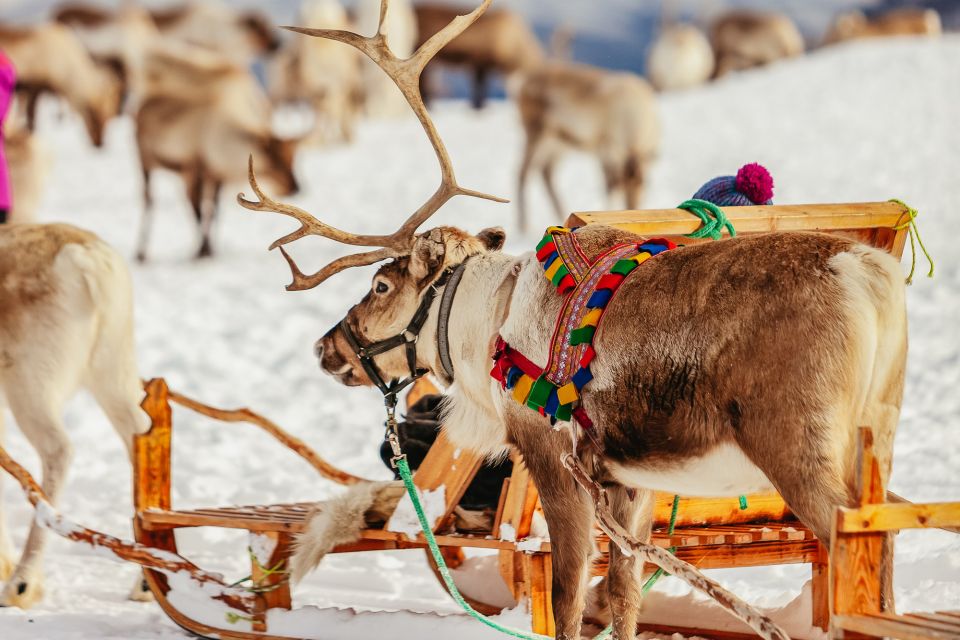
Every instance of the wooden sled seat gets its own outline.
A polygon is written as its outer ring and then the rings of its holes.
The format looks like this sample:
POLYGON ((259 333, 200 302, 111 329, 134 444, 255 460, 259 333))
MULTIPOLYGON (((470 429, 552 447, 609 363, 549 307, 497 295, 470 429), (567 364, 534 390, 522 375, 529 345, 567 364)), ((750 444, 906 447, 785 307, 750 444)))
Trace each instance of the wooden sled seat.
MULTIPOLYGON (((269 532, 300 533, 305 529, 308 516, 319 504, 306 502, 301 503, 173 510, 151 509, 140 512, 140 524, 145 530, 152 531, 194 527, 213 527, 241 529, 257 533, 269 532)), ((799 522, 732 525, 712 525, 708 527, 677 527, 671 536, 663 527, 654 531, 653 542, 659 546, 684 548, 723 545, 740 545, 761 542, 798 542, 815 540, 812 532, 799 522)), ((515 550, 518 541, 499 540, 487 532, 483 534, 455 533, 437 535, 440 545, 515 550)), ((427 545, 421 534, 412 540, 403 534, 381 529, 367 529, 362 534, 362 540, 393 542, 397 548, 419 548, 427 545)), ((526 545, 532 551, 550 552, 551 548, 548 540, 537 546, 526 545)), ((608 542, 601 534, 598 538, 602 552, 606 550, 608 542)), ((349 546, 336 551, 353 550, 349 546)))

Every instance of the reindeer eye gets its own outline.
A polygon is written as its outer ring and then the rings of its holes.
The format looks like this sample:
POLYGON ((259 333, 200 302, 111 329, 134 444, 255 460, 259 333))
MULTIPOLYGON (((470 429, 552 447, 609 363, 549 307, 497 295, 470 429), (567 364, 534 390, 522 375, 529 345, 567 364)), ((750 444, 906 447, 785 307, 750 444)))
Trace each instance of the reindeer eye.
POLYGON ((386 282, 380 281, 375 284, 374 289, 375 293, 381 294, 385 293, 389 290, 389 286, 386 282))

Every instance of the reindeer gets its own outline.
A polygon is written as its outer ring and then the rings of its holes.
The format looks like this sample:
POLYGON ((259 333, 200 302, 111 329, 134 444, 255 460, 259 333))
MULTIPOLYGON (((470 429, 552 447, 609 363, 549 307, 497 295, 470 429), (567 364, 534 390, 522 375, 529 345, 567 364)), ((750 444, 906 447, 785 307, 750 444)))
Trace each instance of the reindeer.
MULTIPOLYGON (((330 42, 293 39, 286 44, 271 63, 270 84, 271 99, 275 102, 304 102, 309 106, 315 118, 312 130, 306 138, 309 143, 319 145, 332 141, 349 142, 353 140, 355 124, 363 98, 363 83, 361 77, 361 59, 355 51, 330 42)), ((301 24, 331 28, 345 28, 349 25, 346 12, 337 0, 312 0, 302 5, 300 20, 301 24)))
POLYGON ((240 66, 247 66, 260 56, 275 52, 280 47, 280 40, 274 29, 262 13, 255 11, 238 12, 219 0, 204 0, 162 10, 152 11, 151 15, 156 26, 164 38, 208 49, 227 57, 240 66))
POLYGON ((150 92, 136 115, 136 138, 143 174, 144 209, 138 243, 137 260, 145 261, 153 212, 149 175, 155 167, 176 171, 181 176, 200 231, 201 241, 197 257, 211 256, 210 230, 217 213, 220 190, 224 182, 242 181, 245 175, 241 158, 252 149, 257 158, 264 162, 269 176, 283 192, 290 194, 299 190, 292 164, 297 140, 279 138, 270 131, 270 104, 250 73, 213 54, 190 50, 188 56, 167 51, 154 53, 148 61, 148 76, 151 80, 150 92))
POLYGON ((937 36, 942 33, 942 25, 940 17, 936 10, 913 7, 903 7, 885 12, 869 19, 862 11, 853 11, 837 16, 824 39, 824 44, 831 44, 852 39, 904 35, 924 35, 937 36))
POLYGON ((14 125, 3 129, 4 147, 10 175, 11 189, 15 196, 10 213, 9 222, 34 222, 43 192, 50 160, 47 150, 37 136, 21 126, 14 125))
POLYGON ((714 21, 710 30, 710 37, 715 52, 716 64, 715 76, 720 77, 730 72, 765 65, 780 59, 802 55, 804 51, 804 42, 802 36, 793 21, 785 15, 778 13, 768 13, 745 10, 735 10, 724 14, 714 21))
POLYGON ((713 51, 708 40, 701 30, 691 24, 673 24, 664 26, 651 48, 647 58, 647 73, 653 86, 660 91, 682 90, 703 84, 712 76, 715 64, 713 51))
POLYGON ((125 3, 114 12, 96 6, 79 3, 69 3, 58 6, 53 15, 54 21, 70 27, 92 55, 94 60, 113 70, 121 80, 123 99, 127 111, 134 112, 146 89, 145 69, 147 56, 152 49, 160 45, 160 34, 150 14, 143 7, 130 3, 125 3))
MULTIPOLYGON (((498 72, 508 76, 539 67, 545 58, 541 45, 521 16, 509 10, 499 9, 485 14, 437 55, 438 62, 467 66, 473 73, 472 105, 477 109, 483 108, 487 95, 490 72, 498 72)), ((419 4, 414 7, 417 20, 418 47, 426 42, 457 15, 457 10, 453 7, 442 5, 419 4)), ((421 85, 421 92, 428 103, 431 95, 428 76, 423 75, 421 85)))
MULTIPOLYGON (((386 78, 374 64, 364 58, 362 68, 363 94, 364 113, 374 117, 395 116, 406 113, 406 102, 389 78, 386 78)), ((394 0, 386 17, 385 30, 391 50, 399 57, 408 57, 414 50, 417 38, 417 25, 416 16, 410 0, 394 0)), ((355 20, 358 31, 362 33, 374 32, 378 24, 380 4, 378 0, 363 0, 355 5, 355 20)))
POLYGON ((645 173, 659 146, 660 132, 654 92, 644 79, 627 72, 614 72, 590 66, 555 60, 525 74, 517 96, 518 106, 525 135, 525 145, 518 176, 518 219, 521 232, 527 228, 526 184, 531 170, 539 170, 557 217, 561 220, 567 215, 553 180, 553 174, 557 161, 566 151, 573 149, 590 153, 598 159, 604 174, 608 200, 622 192, 628 209, 637 208, 641 197, 645 173))
POLYGON ((48 92, 63 98, 83 119, 92 143, 97 147, 102 146, 105 127, 108 121, 119 113, 121 106, 121 83, 116 75, 95 63, 80 41, 67 27, 57 24, 44 24, 31 27, 0 26, 0 45, 17 67, 18 76, 17 93, 25 101, 27 125, 31 132, 35 129, 36 107, 41 94, 48 92))
MULTIPOLYGON (((40 457, 43 489, 54 504, 63 487, 73 450, 61 419, 65 402, 81 387, 90 391, 131 454, 134 435, 147 431, 150 422, 139 406, 143 393, 137 370, 133 337, 132 291, 129 274, 122 258, 92 233, 64 224, 39 225, 24 224, 0 226, 0 439, 3 434, 4 406, 10 409, 20 429, 40 457)), ((7 580, 0 594, 0 606, 29 607, 37 602, 43 594, 42 561, 46 535, 43 527, 33 522, 19 561, 15 565, 0 501, 0 580, 7 580)), ((139 582, 132 595, 142 599, 148 595, 139 582)))
MULTIPOLYGON (((888 476, 903 387, 906 347, 904 286, 897 262, 885 253, 846 238, 807 232, 777 232, 691 246, 658 255, 633 272, 606 308, 602 330, 594 338, 593 381, 580 399, 592 419, 597 444, 584 450, 594 477, 607 485, 614 516, 640 539, 650 537, 653 489, 689 495, 732 495, 776 488, 794 512, 827 545, 836 505, 854 505, 856 429, 867 423, 875 429, 883 477, 888 476)), ((420 73, 437 50, 468 26, 490 3, 486 0, 472 14, 456 19, 405 61, 392 56, 380 32, 369 39, 339 31, 293 29, 301 33, 347 42, 373 59, 396 82, 422 124, 440 163, 442 181, 433 195, 390 235, 358 235, 330 226, 300 208, 272 200, 257 184, 251 161, 249 182, 258 200, 238 199, 249 210, 279 213, 299 221, 299 228, 276 241, 294 276, 288 291, 309 290, 346 268, 391 260, 376 271, 369 293, 314 345, 322 369, 347 386, 376 386, 387 396, 427 371, 450 389, 443 425, 452 441, 495 457, 515 446, 538 487, 552 542, 553 604, 557 638, 578 639, 592 542, 593 503, 560 464, 571 445, 569 434, 551 429, 549 420, 519 404, 490 377, 491 359, 500 337, 535 362, 545 363, 561 299, 532 253, 513 257, 500 252, 506 234, 499 228, 474 234, 452 227, 417 230, 453 196, 500 199, 459 186, 448 154, 416 89, 420 73), (284 246, 311 234, 369 250, 339 258, 312 274, 302 272, 284 246)), ((611 545, 608 590, 616 638, 634 638, 641 563, 611 545)), ((585 255, 594 255, 618 243, 640 241, 637 235, 593 224, 576 232, 585 255)))

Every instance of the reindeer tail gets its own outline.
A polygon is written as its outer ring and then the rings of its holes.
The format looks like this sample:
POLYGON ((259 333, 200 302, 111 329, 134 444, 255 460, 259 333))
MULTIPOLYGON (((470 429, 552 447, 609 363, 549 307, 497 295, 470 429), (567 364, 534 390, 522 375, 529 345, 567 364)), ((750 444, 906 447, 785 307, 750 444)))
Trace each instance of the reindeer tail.
POLYGON ((402 482, 371 482, 351 486, 342 496, 319 504, 309 518, 306 530, 297 536, 289 565, 291 579, 295 584, 318 566, 326 554, 338 546, 355 542, 360 539, 362 530, 370 525, 382 524, 389 518, 404 492, 402 482))

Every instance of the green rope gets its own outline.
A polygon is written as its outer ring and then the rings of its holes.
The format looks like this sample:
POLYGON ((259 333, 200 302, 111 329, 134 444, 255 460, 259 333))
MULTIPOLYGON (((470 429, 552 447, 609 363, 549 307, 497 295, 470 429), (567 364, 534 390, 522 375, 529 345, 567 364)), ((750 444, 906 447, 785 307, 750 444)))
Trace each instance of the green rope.
POLYGON ((468 614, 475 619, 488 626, 507 635, 524 640, 550 640, 549 636, 533 633, 529 633, 503 626, 478 612, 468 603, 464 599, 456 586, 435 539, 430 524, 427 519, 418 496, 409 467, 406 456, 401 456, 396 461, 396 467, 402 479, 415 510, 424 536, 442 579, 454 601, 468 614))
POLYGON ((730 223, 722 209, 709 201, 697 199, 691 199, 680 204, 677 208, 685 210, 695 215, 700 219, 702 226, 695 231, 684 236, 695 239, 708 237, 714 240, 720 240, 724 227, 731 237, 736 237, 735 227, 730 223))
POLYGON ((901 224, 896 225, 891 229, 899 231, 906 229, 909 237, 911 248, 911 266, 909 274, 906 279, 906 284, 911 285, 916 265, 916 248, 914 236, 930 266, 927 277, 933 278, 934 272, 934 263, 921 238, 918 227, 915 220, 918 214, 917 210, 911 207, 901 200, 897 199, 890 199, 889 202, 893 202, 899 204, 907 209, 906 216, 908 217, 907 221, 901 224))
MULTIPOLYGON (((672 509, 667 532, 669 536, 674 533, 680 499, 680 495, 675 495, 673 499, 672 509)), ((656 571, 648 578, 641 589, 641 593, 645 595, 666 572, 659 566, 656 571)), ((671 546, 667 549, 671 554, 676 552, 676 547, 671 546)))

